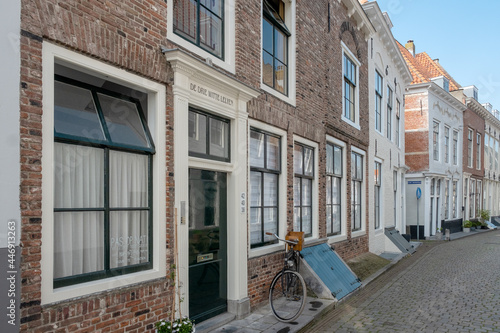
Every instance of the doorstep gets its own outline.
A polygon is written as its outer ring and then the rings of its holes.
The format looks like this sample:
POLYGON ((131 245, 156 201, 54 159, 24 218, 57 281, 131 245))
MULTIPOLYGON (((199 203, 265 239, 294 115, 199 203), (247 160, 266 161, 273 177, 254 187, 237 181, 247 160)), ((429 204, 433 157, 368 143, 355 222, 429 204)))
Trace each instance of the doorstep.
POLYGON ((279 321, 274 317, 269 304, 264 305, 257 308, 249 315, 241 319, 235 320, 220 325, 214 325, 214 320, 218 321, 218 316, 203 322, 196 326, 196 333, 203 333, 213 332, 218 333, 227 332, 252 333, 267 333, 280 331, 290 333, 297 332, 321 314, 334 308, 336 301, 332 300, 328 300, 311 297, 307 297, 305 307, 302 313, 296 321, 288 323, 284 323, 279 321))

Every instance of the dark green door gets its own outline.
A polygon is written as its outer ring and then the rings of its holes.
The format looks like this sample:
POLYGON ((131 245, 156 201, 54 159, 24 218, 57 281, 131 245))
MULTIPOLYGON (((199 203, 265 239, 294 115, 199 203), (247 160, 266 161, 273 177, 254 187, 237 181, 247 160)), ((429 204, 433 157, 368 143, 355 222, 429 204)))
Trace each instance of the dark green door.
POLYGON ((189 316, 197 322, 201 322, 216 315, 227 311, 227 216, 226 173, 194 169, 189 169, 189 316))

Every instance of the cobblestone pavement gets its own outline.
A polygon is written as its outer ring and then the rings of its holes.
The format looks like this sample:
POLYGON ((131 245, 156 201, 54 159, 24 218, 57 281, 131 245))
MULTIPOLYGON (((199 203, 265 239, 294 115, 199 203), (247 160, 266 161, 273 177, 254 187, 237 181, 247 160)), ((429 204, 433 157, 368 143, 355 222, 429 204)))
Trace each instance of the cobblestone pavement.
POLYGON ((302 332, 445 332, 500 332, 500 229, 449 242, 425 242, 414 255, 401 261, 391 269, 331 311, 320 320, 306 327, 302 332))

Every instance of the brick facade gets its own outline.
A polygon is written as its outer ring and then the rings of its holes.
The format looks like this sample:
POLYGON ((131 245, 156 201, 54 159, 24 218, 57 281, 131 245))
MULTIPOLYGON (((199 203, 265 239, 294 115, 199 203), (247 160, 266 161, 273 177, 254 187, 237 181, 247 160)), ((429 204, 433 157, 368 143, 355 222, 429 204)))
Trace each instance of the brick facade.
MULTIPOLYGON (((172 306, 173 287, 168 277, 61 302, 42 305, 41 284, 42 259, 40 249, 44 223, 41 210, 42 194, 42 76, 42 47, 44 42, 50 42, 167 86, 165 111, 166 155, 166 212, 164 219, 166 226, 166 258, 167 276, 171 273, 174 212, 173 106, 171 69, 160 50, 160 46, 175 47, 166 37, 167 5, 165 1, 86 1, 72 0, 64 2, 23 0, 21 20, 21 194, 22 234, 21 238, 22 258, 21 331, 32 332, 56 331, 95 332, 137 332, 152 331, 155 322, 169 314, 172 306)), ((350 198, 350 153, 352 145, 368 153, 368 72, 366 35, 356 28, 357 24, 353 17, 348 17, 346 7, 341 3, 332 1, 330 24, 326 15, 329 4, 325 1, 312 2, 299 2, 297 6, 297 86, 295 107, 267 93, 248 103, 248 116, 286 131, 288 140, 283 146, 287 151, 286 171, 288 176, 287 226, 292 229, 293 222, 293 135, 317 142, 319 149, 318 171, 319 175, 319 237, 326 237, 325 222, 325 137, 329 135, 346 143, 346 198, 350 198), (342 53, 341 40, 360 60, 358 88, 359 94, 360 130, 356 129, 342 120, 342 53)), ((261 89, 260 53, 261 1, 236 1, 236 79, 256 89, 261 89)), ((282 252, 248 260, 248 292, 252 307, 266 300, 269 282, 281 265, 282 252)), ((347 240, 335 244, 335 249, 345 260, 368 251, 368 234, 351 239, 350 208, 348 204, 346 217, 347 240)), ((364 229, 368 230, 370 208, 366 189, 364 213, 365 223, 364 229)), ((367 158, 364 162, 365 187, 368 188, 367 158)))

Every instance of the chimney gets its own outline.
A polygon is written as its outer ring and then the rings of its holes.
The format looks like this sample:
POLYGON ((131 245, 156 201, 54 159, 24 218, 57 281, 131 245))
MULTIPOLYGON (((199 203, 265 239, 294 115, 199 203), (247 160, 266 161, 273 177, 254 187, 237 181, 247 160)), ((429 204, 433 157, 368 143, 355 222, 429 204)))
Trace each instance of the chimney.
POLYGON ((408 40, 409 41, 405 44, 405 48, 413 55, 411 56, 415 56, 415 48, 414 41, 412 40, 408 40))

